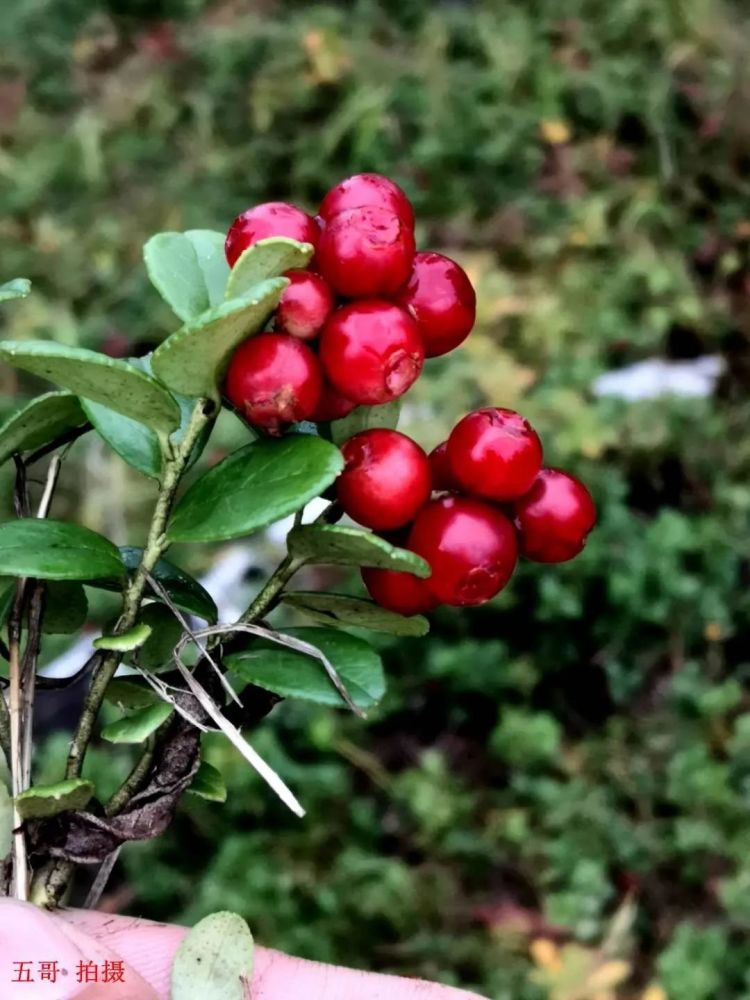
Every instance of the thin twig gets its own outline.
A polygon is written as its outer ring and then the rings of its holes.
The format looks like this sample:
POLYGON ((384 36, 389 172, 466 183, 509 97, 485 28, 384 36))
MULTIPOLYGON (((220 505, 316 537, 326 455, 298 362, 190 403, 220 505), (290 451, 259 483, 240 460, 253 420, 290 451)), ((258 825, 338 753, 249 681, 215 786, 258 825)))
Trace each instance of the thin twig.
POLYGON ((148 773, 153 760, 156 741, 156 734, 152 734, 146 742, 143 753, 120 788, 112 795, 105 805, 104 810, 106 816, 114 816, 121 810, 140 787, 148 773))
POLYGON ((70 445, 76 440, 93 428, 91 423, 88 422, 76 428, 70 429, 48 443, 44 445, 25 459, 25 464, 28 466, 33 464, 52 452, 65 445, 70 445))
POLYGON ((123 845, 119 845, 112 852, 102 863, 90 888, 83 905, 85 909, 94 909, 98 904, 111 875, 118 858, 123 845))

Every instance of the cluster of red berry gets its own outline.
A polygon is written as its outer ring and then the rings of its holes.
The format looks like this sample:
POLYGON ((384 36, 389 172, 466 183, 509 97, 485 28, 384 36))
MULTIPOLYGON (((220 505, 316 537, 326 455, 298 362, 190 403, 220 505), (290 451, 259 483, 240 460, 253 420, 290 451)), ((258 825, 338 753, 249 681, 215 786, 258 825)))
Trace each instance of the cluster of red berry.
MULTIPOLYGON (((309 270, 292 271, 274 317, 274 330, 253 337, 236 350, 227 372, 225 395, 248 422, 276 435, 298 420, 324 422, 343 417, 357 405, 380 405, 401 396, 417 379, 425 358, 446 354, 465 340, 475 321, 475 292, 466 274, 454 261, 434 252, 415 252, 413 210, 404 192, 388 178, 366 173, 341 182, 325 196, 316 219, 287 203, 266 203, 241 214, 231 226, 225 243, 230 267, 247 247, 264 238, 282 235, 315 246, 315 254, 309 270)), ((385 608, 410 616, 442 605, 482 605, 505 587, 514 572, 519 553, 536 562, 554 563, 569 560, 581 551, 597 517, 593 500, 583 483, 561 470, 542 467, 542 445, 536 432, 519 413, 502 408, 485 408, 467 414, 429 457, 417 443, 395 429, 375 428, 357 433, 342 445, 345 467, 336 484, 338 503, 352 519, 426 559, 433 572, 426 581, 404 572, 365 567, 361 574, 372 599, 385 608)))
POLYGON ((227 372, 225 393, 232 404, 251 424, 279 434, 287 424, 305 420, 324 422, 341 418, 357 406, 388 403, 405 393, 421 373, 425 357, 441 356, 459 345, 469 334, 475 319, 475 292, 467 276, 457 263, 435 252, 415 252, 414 213, 406 194, 392 181, 379 175, 362 173, 343 181, 328 192, 315 219, 293 205, 280 202, 264 203, 241 214, 230 227, 226 241, 226 258, 232 267, 245 249, 262 239, 280 235, 314 245, 315 255, 309 269, 292 271, 274 317, 274 331, 249 339, 235 351, 227 372))

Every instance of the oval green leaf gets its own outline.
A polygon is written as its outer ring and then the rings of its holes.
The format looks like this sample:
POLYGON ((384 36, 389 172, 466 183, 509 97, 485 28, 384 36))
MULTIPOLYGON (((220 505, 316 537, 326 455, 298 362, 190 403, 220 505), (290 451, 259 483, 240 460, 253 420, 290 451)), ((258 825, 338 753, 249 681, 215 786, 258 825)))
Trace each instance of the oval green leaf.
POLYGON ((423 578, 429 577, 431 571, 427 562, 416 554, 393 545, 376 535, 353 527, 320 524, 316 525, 304 525, 292 530, 287 537, 288 551, 296 558, 308 563, 323 563, 375 567, 407 572, 423 578))
MULTIPOLYGON (((332 683, 319 659, 266 640, 254 640, 246 651, 231 654, 225 658, 225 664, 245 682, 255 684, 284 697, 297 698, 341 708, 345 702, 332 683)), ((356 706, 362 709, 368 709, 377 703, 385 692, 385 682, 380 656, 364 640, 342 631, 323 628, 304 627, 286 630, 286 634, 313 645, 323 653, 334 667, 356 706)))
POLYGON ((254 944, 252 935, 245 921, 238 914, 222 911, 211 915, 198 922, 188 933, 181 943, 174 957, 171 976, 171 1000, 243 1000, 250 996, 250 982, 252 977, 254 944))
POLYGON ((136 657, 136 661, 140 666, 153 670, 171 663, 174 650, 182 634, 182 626, 170 609, 163 604, 153 603, 148 605, 141 611, 141 621, 150 628, 150 635, 148 639, 138 651, 136 657))
POLYGON ((124 566, 118 549, 104 537, 84 527, 75 524, 47 519, 28 518, 0 524, 0 565, 4 574, 55 580, 93 580, 104 577, 120 579, 124 573, 124 566))
POLYGON ((202 761, 190 787, 186 790, 209 801, 224 803, 227 798, 227 789, 222 776, 218 769, 206 761, 202 761))
POLYGON ((51 581, 46 586, 42 629, 45 634, 70 635, 79 630, 85 623, 88 613, 88 602, 84 588, 79 582, 51 581))
POLYGON ((285 237, 273 237, 257 242, 245 250, 235 263, 228 278, 225 295, 226 299, 244 297, 252 293, 253 288, 261 282, 284 275, 287 271, 306 267, 313 255, 314 247, 308 243, 301 243, 285 237))
POLYGON ((343 460, 340 450, 328 442, 312 436, 292 434, 281 439, 256 441, 229 456, 192 485, 177 505, 166 535, 172 541, 218 541, 248 535, 296 511, 327 488, 342 470, 343 460))
POLYGON ((206 230, 192 230, 185 232, 166 232, 155 235, 144 245, 144 259, 151 282, 176 315, 185 323, 221 302, 229 273, 224 250, 225 237, 223 233, 206 230))
POLYGON ((144 645, 151 634, 151 627, 143 623, 138 623, 124 633, 120 634, 104 635, 94 640, 93 644, 94 648, 122 652, 129 652, 135 650, 144 645))
POLYGON ((132 680, 117 677, 110 682, 105 693, 105 699, 111 703, 129 709, 138 709, 159 703, 160 699, 152 689, 144 684, 139 684, 132 680))
POLYGON ((311 592, 289 592, 282 597, 284 602, 320 625, 336 626, 354 626, 403 637, 418 637, 426 635, 429 631, 429 621, 421 615, 407 617, 382 608, 373 602, 362 598, 345 595, 311 592))
POLYGON ((26 297, 30 294, 31 288, 31 280, 24 278, 14 278, 0 285, 0 302, 2 302, 26 297))
POLYGON ((104 727, 101 731, 101 737, 109 742, 138 744, 144 741, 164 723, 173 711, 172 706, 164 702, 160 702, 137 710, 130 715, 116 721, 104 727))
POLYGON ((166 389, 155 380, 124 361, 110 358, 93 351, 45 341, 21 342, 0 342, 0 357, 16 367, 51 381, 77 395, 104 405, 163 434, 167 434, 176 428, 181 420, 178 405, 166 389))
POLYGON ((190 397, 218 398, 218 388, 231 354, 242 341, 262 328, 278 301, 288 282, 286 278, 275 278, 257 285, 248 296, 227 301, 190 321, 165 340, 153 354, 152 365, 155 375, 174 391, 190 397))
POLYGON ((64 780, 54 784, 33 786, 15 797, 16 808, 24 820, 50 817, 65 811, 85 808, 94 793, 94 786, 91 781, 79 778, 64 780))
POLYGON ((400 398, 384 404, 375 406, 358 406, 344 418, 331 422, 330 427, 331 440, 336 444, 340 444, 347 440, 355 434, 371 428, 382 428, 393 429, 397 428, 400 412, 400 398))
MULTIPOLYGON (((202 585, 190 575, 166 559, 159 559, 151 574, 161 585, 178 608, 212 624, 216 623, 218 616, 216 604, 202 585)), ((121 547, 119 553, 126 569, 131 576, 138 569, 144 549, 136 547, 121 547)), ((101 578, 93 581, 93 585, 102 589, 119 591, 121 587, 116 579, 101 578)))
POLYGON ((158 479, 161 473, 162 457, 158 436, 145 425, 119 413, 109 407, 83 398, 81 404, 86 415, 99 435, 126 463, 148 477, 158 479))
POLYGON ((76 396, 70 393, 56 391, 39 396, 11 415, 0 429, 0 466, 14 454, 35 450, 49 443, 62 434, 86 423, 86 417, 76 396))

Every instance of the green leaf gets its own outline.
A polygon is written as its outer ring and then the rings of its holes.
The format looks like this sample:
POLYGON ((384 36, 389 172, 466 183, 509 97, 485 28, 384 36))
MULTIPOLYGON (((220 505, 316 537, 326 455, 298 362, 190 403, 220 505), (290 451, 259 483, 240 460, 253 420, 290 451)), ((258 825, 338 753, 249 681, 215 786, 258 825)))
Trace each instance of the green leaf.
POLYGON ((245 921, 237 914, 221 911, 204 918, 193 927, 182 941, 174 956, 171 975, 171 1000, 243 1000, 250 995, 250 983, 252 975, 254 944, 252 935, 245 921))
POLYGON ((36 785, 17 795, 15 799, 16 808, 23 819, 31 819, 44 818, 56 815, 64 811, 84 808, 94 794, 94 786, 91 781, 79 778, 72 778, 48 785, 36 785))
POLYGON ((273 237, 259 241, 246 249, 235 263, 227 280, 225 298, 229 299, 246 296, 262 281, 284 275, 288 270, 305 268, 313 256, 314 248, 311 244, 298 242, 284 237, 273 237))
POLYGON ((218 769, 206 761, 202 761, 192 783, 187 790, 192 793, 210 801, 224 803, 227 798, 227 789, 222 776, 218 769))
POLYGON ((31 283, 29 279, 23 278, 14 278, 0 285, 0 302, 7 301, 19 298, 24 298, 28 296, 31 290, 31 283))
POLYGON ((206 397, 218 399, 218 387, 232 353, 241 342, 262 328, 268 317, 276 306, 288 280, 284 278, 276 278, 257 285, 247 297, 229 300, 191 320, 164 341, 153 354, 152 364, 155 375, 174 391, 190 397, 206 397))
POLYGON ((88 418, 104 441, 129 465, 145 475, 155 479, 159 479, 162 463, 162 453, 157 435, 145 425, 121 414, 107 406, 82 398, 81 404, 88 418))
POLYGON ((166 232, 155 235, 144 245, 144 259, 150 280, 178 317, 185 322, 195 318, 213 306, 221 303, 229 272, 224 250, 224 234, 203 229, 183 232, 166 232))
POLYGON ((344 595, 310 592, 291 592, 284 595, 283 601, 319 624, 334 626, 355 626, 399 636, 425 636, 429 631, 429 623, 426 618, 417 615, 408 617, 389 611, 366 599, 344 595))
MULTIPOLYGON (((178 608, 214 625, 218 619, 218 611, 215 603, 210 595, 201 584, 190 575, 166 559, 159 559, 151 574, 161 585, 178 608)), ((134 573, 141 561, 143 549, 135 547, 122 547, 120 553, 126 568, 130 573, 134 573)))
POLYGON ((9 459, 13 454, 35 450, 49 443, 63 433, 85 424, 86 417, 76 396, 70 393, 54 391, 37 397, 9 417, 0 429, 0 465, 9 459))
POLYGON ((151 634, 151 627, 142 623, 138 623, 124 633, 120 634, 104 635, 94 640, 93 646, 97 649, 111 650, 121 652, 129 652, 135 650, 144 645, 151 634))
POLYGON ((109 684, 105 693, 105 699, 111 703, 128 709, 137 709, 160 703, 160 700, 153 690, 143 684, 139 684, 134 681, 121 678, 115 678, 109 684))
POLYGON ((45 341, 22 342, 0 341, 0 356, 14 366, 51 381, 79 396, 104 405, 163 434, 169 433, 179 425, 180 417, 178 405, 166 389, 155 380, 124 361, 110 358, 93 351, 45 341))
POLYGON ((149 627, 151 631, 149 638, 138 651, 136 659, 138 664, 149 669, 154 669, 163 666, 171 661, 174 649, 182 634, 182 626, 169 608, 162 604, 155 603, 146 605, 141 614, 141 621, 149 627))
POLYGON ((86 528, 75 524, 47 519, 28 518, 0 524, 0 565, 4 574, 56 580, 95 580, 102 577, 121 578, 125 569, 119 551, 110 541, 86 528))
POLYGON ((78 631, 85 623, 88 613, 88 602, 84 588, 79 582, 51 581, 46 586, 46 591, 42 627, 43 633, 58 635, 69 635, 78 631))
POLYGON ((144 741, 163 724, 173 711, 172 706, 162 701, 137 710, 130 715, 122 718, 104 727, 101 731, 101 738, 113 743, 131 743, 136 744, 144 741))
POLYGON ((331 440, 336 444, 340 444, 347 440, 355 434, 371 428, 382 428, 395 429, 398 423, 400 411, 400 398, 381 405, 373 406, 360 406, 351 411, 347 416, 330 423, 331 440))
POLYGON ((4 783, 0 780, 0 861, 4 860, 10 853, 12 847, 13 833, 13 804, 12 799, 4 783))
MULTIPOLYGON (((298 698, 326 705, 341 707, 344 702, 319 661, 311 656, 266 640, 255 640, 248 650, 226 656, 225 662, 243 681, 257 685, 282 696, 298 698)), ((369 709, 381 699, 385 691, 385 683, 380 657, 364 640, 344 632, 331 629, 306 627, 287 630, 286 634, 311 644, 323 652, 336 670, 357 708, 369 709)))
POLYGON ((0 627, 4 624, 8 617, 14 601, 16 589, 16 580, 12 578, 0 578, 0 627))
POLYGON ((351 526, 322 525, 304 525, 294 529, 288 535, 287 542, 290 554, 308 563, 324 563, 375 567, 413 573, 417 577, 427 578, 431 572, 428 563, 419 556, 407 550, 396 547, 376 535, 351 526))
POLYGON ((281 439, 256 441, 235 452, 196 481, 177 504, 166 535, 172 541, 218 541, 250 534, 296 511, 327 488, 344 467, 341 451, 328 442, 312 436, 291 434, 281 439))

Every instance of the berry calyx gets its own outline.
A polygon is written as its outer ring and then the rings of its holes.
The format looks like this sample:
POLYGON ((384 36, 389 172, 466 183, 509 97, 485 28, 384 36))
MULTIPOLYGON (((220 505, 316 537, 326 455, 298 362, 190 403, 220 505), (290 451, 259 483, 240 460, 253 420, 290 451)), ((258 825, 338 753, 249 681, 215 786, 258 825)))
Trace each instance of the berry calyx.
POLYGON ((499 501, 513 500, 528 492, 542 465, 542 447, 538 436, 527 420, 513 410, 489 407, 470 412, 456 425, 448 439, 447 452, 452 471, 460 486, 467 492, 476 496, 499 501))
POLYGON ((342 211, 369 206, 375 206, 389 209, 396 214, 404 225, 413 229, 414 225, 414 213, 411 203, 402 189, 394 182, 385 176, 373 173, 364 173, 349 177, 336 184, 325 196, 319 210, 320 217, 327 222, 342 211))
POLYGON ((272 237, 285 237, 317 246, 320 230, 312 217, 294 205, 284 202, 267 202, 253 207, 237 216, 228 231, 225 243, 225 254, 230 267, 233 267, 236 261, 247 248, 260 240, 272 237))
POLYGON ((277 333, 262 333, 244 342, 233 354, 225 379, 225 395, 241 415, 252 425, 264 429, 273 434, 280 434, 285 425, 310 418, 319 402, 323 383, 321 370, 317 357, 309 347, 295 337, 277 333))
POLYGON ((341 446, 346 466, 337 481, 337 497, 345 513, 360 524, 378 531, 395 529, 409 523, 429 498, 431 490, 431 477, 429 461, 423 449, 409 437, 397 431, 383 428, 373 428, 354 435, 341 446))
POLYGON ((439 491, 456 491, 460 489, 449 462, 447 451, 447 441, 444 441, 433 449, 428 456, 431 468, 433 489, 439 491))
POLYGON ((434 252, 420 252, 415 255, 411 275, 407 285, 399 294, 397 300, 415 319, 424 341, 426 357, 442 356, 457 347, 465 340, 473 327, 476 315, 476 295, 468 276, 458 264, 449 258, 434 252))
POLYGON ((500 592, 510 579, 517 561, 518 548, 515 532, 509 519, 497 509, 480 501, 469 498, 452 496, 432 500, 418 513, 410 532, 407 547, 428 561, 432 570, 431 576, 425 581, 428 589, 439 602, 455 606, 474 606, 484 603, 500 592))
POLYGON ((540 472, 529 492, 515 503, 515 522, 520 538, 521 553, 528 559, 544 563, 559 563, 573 558, 581 552, 596 521, 596 509, 593 499, 584 484, 575 477, 559 469, 547 468, 540 472))
POLYGON ((335 304, 334 296, 329 286, 321 276, 307 270, 290 270, 285 275, 290 283, 282 294, 275 315, 274 328, 280 332, 284 332, 303 340, 312 340, 318 335, 335 304))
POLYGON ((324 380, 323 390, 318 405, 310 418, 312 421, 320 423, 341 419, 349 414, 357 406, 355 402, 343 396, 324 380))
POLYGON ((365 587, 372 598, 379 606, 396 613, 408 616, 427 612, 437 607, 439 603, 425 585, 425 581, 409 573, 375 568, 361 568, 361 574, 365 587))
POLYGON ((316 256, 316 266, 333 289, 342 296, 352 298, 386 296, 396 293, 407 280, 410 274, 415 251, 413 231, 391 209, 375 206, 364 206, 343 211, 328 219, 320 234, 316 256))
POLYGON ((320 337, 320 357, 327 379, 339 393, 361 405, 375 405, 389 402, 405 393, 420 374, 424 359, 422 342, 413 320, 400 307, 378 300, 357 302, 334 311, 326 323, 320 337))

